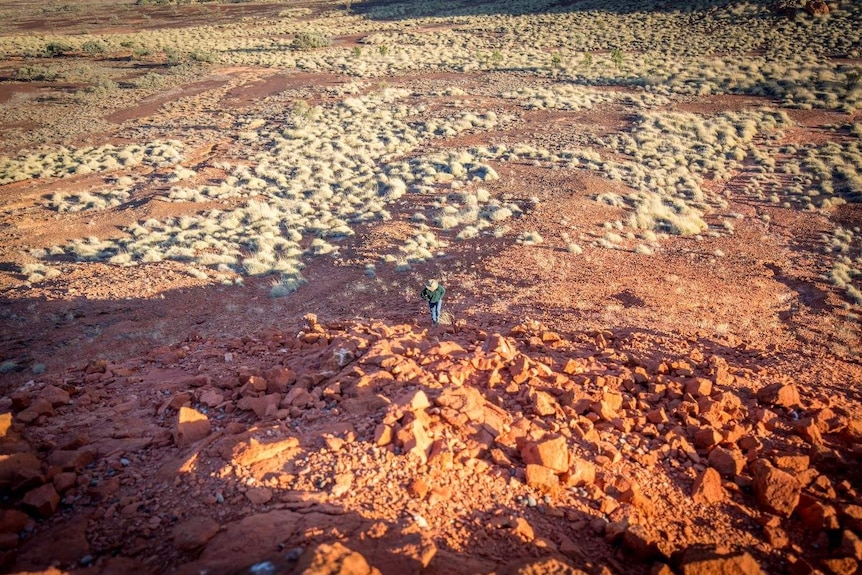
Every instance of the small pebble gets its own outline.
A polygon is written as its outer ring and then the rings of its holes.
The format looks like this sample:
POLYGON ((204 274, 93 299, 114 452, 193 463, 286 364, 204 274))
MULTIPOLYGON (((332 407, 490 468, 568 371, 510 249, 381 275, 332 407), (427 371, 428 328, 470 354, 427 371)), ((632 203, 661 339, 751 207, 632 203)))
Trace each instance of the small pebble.
POLYGON ((526 501, 526 505, 530 507, 534 507, 537 506, 537 500, 532 495, 528 495, 526 501))
POLYGON ((267 575, 275 573, 275 566, 271 561, 266 561, 254 565, 249 568, 249 572, 255 575, 267 575))
POLYGON ((413 514, 412 517, 414 521, 420 529, 428 529, 429 525, 426 519, 420 515, 416 514, 413 514))
POLYGON ((127 459, 125 458, 121 458, 120 460, 120 464, 125 467, 125 466, 129 466, 131 462, 127 459))

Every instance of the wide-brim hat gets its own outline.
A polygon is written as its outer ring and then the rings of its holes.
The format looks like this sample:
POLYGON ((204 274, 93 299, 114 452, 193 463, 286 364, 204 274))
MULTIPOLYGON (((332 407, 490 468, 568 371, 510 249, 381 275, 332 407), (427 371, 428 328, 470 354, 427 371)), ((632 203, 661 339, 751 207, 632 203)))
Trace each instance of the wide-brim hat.
POLYGON ((429 279, 426 283, 426 288, 432 291, 436 290, 438 286, 438 281, 435 279, 429 279))

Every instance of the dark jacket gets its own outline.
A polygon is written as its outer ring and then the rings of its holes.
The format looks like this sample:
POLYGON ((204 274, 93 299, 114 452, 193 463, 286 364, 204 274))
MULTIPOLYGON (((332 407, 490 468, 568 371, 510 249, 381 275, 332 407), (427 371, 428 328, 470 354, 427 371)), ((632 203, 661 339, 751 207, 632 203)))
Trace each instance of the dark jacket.
POLYGON ((445 293, 445 289, 442 284, 438 284, 437 290, 432 291, 425 287, 421 290, 421 297, 425 300, 430 303, 436 303, 442 300, 445 293))

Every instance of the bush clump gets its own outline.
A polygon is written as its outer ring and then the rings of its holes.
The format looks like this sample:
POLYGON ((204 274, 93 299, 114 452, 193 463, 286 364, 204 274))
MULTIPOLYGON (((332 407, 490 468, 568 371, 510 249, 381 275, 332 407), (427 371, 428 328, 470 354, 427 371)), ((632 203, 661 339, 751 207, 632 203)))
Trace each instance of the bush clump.
POLYGON ((298 50, 307 50, 326 47, 332 45, 332 40, 329 38, 319 33, 313 32, 302 32, 297 34, 291 44, 291 48, 298 50))
POLYGON ((104 45, 102 42, 95 40, 90 40, 81 45, 81 49, 83 53, 93 56, 103 54, 106 50, 104 45))
POLYGON ((58 41, 52 41, 47 44, 44 49, 44 52, 47 57, 55 57, 62 56, 73 51, 73 47, 69 43, 58 41))
POLYGON ((13 76, 15 80, 28 82, 31 81, 54 81, 61 75, 56 71, 43 66, 31 65, 27 65, 17 70, 13 76))

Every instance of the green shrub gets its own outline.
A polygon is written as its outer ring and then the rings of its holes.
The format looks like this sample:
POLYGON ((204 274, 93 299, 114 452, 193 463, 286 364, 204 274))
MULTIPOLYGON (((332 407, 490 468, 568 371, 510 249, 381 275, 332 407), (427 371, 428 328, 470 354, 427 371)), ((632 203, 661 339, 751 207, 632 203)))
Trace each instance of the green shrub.
POLYGON ((55 81, 60 75, 57 71, 41 66, 33 65, 29 65, 18 69, 14 75, 14 79, 20 81, 55 81))
POLYGON ((70 44, 60 41, 52 41, 47 44, 44 49, 44 54, 48 57, 53 57, 62 56, 74 50, 70 44))
POLYGON ((163 75, 154 72, 149 72, 135 80, 135 85, 140 88, 156 88, 162 86, 166 81, 163 75))
POLYGON ((611 60, 615 67, 615 68, 619 69, 622 67, 623 59, 623 54, 621 48, 615 48, 611 51, 610 56, 611 60))
POLYGON ((331 39, 319 33, 313 32, 301 32, 296 35, 290 47, 297 50, 306 50, 330 46, 333 43, 331 39))
POLYGON ((86 42, 81 46, 81 50, 88 55, 96 55, 103 54, 106 50, 104 46, 100 41, 95 40, 91 40, 86 42))
POLYGON ((87 93, 103 94, 109 92, 118 88, 118 84, 109 78, 105 77, 99 77, 94 84, 85 89, 87 93))

